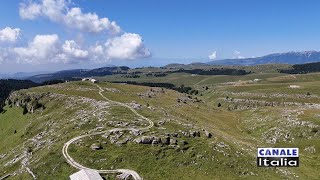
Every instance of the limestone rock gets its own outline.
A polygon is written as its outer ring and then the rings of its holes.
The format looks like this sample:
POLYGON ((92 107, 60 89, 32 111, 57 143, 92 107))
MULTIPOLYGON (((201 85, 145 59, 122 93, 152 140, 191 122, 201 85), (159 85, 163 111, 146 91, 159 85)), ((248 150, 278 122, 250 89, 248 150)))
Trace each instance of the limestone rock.
POLYGON ((212 136, 212 134, 206 130, 205 129, 205 134, 207 138, 211 138, 212 136))
POLYGON ((137 138, 133 141, 136 143, 141 144, 151 144, 153 140, 153 137, 149 136, 142 136, 144 137, 137 138))
POLYGON ((101 146, 96 144, 93 144, 89 147, 93 150, 99 150, 103 148, 101 146))
POLYGON ((170 139, 170 145, 177 145, 177 140, 175 139, 170 139))
POLYGON ((164 136, 166 137, 161 137, 161 142, 166 145, 169 145, 170 143, 170 137, 168 136, 164 136))

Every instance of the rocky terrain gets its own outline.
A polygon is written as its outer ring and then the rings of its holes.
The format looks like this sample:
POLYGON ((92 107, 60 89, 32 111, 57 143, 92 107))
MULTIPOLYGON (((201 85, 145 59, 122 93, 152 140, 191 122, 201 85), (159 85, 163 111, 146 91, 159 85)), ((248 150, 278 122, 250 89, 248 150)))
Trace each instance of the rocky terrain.
POLYGON ((131 177, 135 179, 239 179, 255 179, 259 177, 267 177, 271 179, 292 179, 305 178, 318 179, 316 163, 319 151, 319 124, 320 105, 318 92, 300 84, 301 88, 290 90, 289 84, 283 84, 281 88, 287 91, 265 92, 261 87, 271 87, 276 85, 262 86, 267 80, 261 76, 259 81, 239 84, 222 83, 202 85, 197 84, 199 95, 192 95, 155 87, 147 87, 124 84, 101 83, 97 86, 87 82, 72 82, 40 87, 13 92, 6 101, 5 112, 0 115, 1 130, 0 135, 8 138, 0 140, 0 178, 19 179, 65 179, 79 169, 86 167, 96 169, 107 179, 131 177), (300 147, 302 168, 287 169, 281 168, 272 169, 256 168, 256 147, 300 147))

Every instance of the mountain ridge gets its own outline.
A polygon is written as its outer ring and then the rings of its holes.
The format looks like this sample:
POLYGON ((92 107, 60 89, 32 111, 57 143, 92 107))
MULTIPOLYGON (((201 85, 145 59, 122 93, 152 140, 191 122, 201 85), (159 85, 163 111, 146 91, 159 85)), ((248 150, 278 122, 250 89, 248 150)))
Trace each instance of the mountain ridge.
POLYGON ((118 66, 115 66, 111 67, 105 67, 93 69, 75 69, 58 71, 53 73, 45 74, 40 74, 26 78, 28 80, 30 80, 37 83, 41 83, 46 81, 55 80, 70 80, 74 78, 78 78, 96 76, 102 76, 116 74, 122 73, 127 71, 131 68, 125 66, 121 66, 117 67, 118 66))
POLYGON ((214 65, 249 65, 270 64, 302 64, 315 62, 319 62, 320 60, 320 51, 315 51, 311 50, 313 51, 301 51, 299 52, 293 51, 281 53, 275 53, 259 57, 251 58, 231 59, 216 60, 207 62, 207 64, 214 65))

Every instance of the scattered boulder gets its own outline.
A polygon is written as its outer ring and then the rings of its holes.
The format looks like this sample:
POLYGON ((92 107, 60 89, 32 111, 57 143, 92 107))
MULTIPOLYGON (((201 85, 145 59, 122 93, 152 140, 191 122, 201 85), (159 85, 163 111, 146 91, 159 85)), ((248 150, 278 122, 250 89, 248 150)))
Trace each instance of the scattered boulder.
POLYGON ((303 150, 305 151, 312 154, 316 153, 316 150, 314 146, 311 146, 307 147, 303 150))
POLYGON ((177 145, 177 140, 172 138, 171 140, 170 138, 170 145, 177 145))
POLYGON ((151 144, 152 143, 154 138, 150 136, 142 136, 142 137, 134 139, 134 142, 138 144, 151 144))
POLYGON ((190 131, 190 135, 194 137, 200 137, 200 132, 198 131, 190 131))
POLYGON ((151 144, 153 140, 153 137, 147 136, 143 136, 141 139, 141 143, 144 144, 151 144))
POLYGON ((190 133, 184 131, 180 132, 186 137, 190 137, 190 133))
POLYGON ((141 138, 137 138, 133 140, 134 143, 139 144, 141 143, 141 138))
POLYGON ((101 145, 93 144, 89 147, 93 150, 98 150, 102 149, 101 145))
POLYGON ((161 143, 161 139, 158 137, 154 137, 153 142, 152 140, 152 144, 157 144, 161 143))
POLYGON ((154 139, 152 142, 152 145, 159 144, 161 142, 159 141, 154 139))
POLYGON ((184 140, 180 140, 182 141, 179 141, 179 144, 183 145, 187 145, 188 143, 188 142, 184 140))
POLYGON ((130 133, 135 136, 138 136, 143 134, 145 132, 138 130, 132 130, 130 133))
POLYGON ((119 139, 113 136, 109 138, 111 139, 110 140, 111 144, 113 144, 117 143, 118 140, 119 139))
POLYGON ((172 137, 179 137, 179 134, 178 133, 174 133, 173 132, 172 137))
POLYGON ((228 145, 223 142, 219 142, 221 143, 216 144, 217 146, 223 148, 228 147, 228 145))
POLYGON ((211 138, 212 136, 212 134, 206 130, 205 129, 205 134, 207 138, 211 138))
POLYGON ((169 145, 170 143, 170 137, 168 136, 164 137, 162 137, 161 140, 162 143, 166 145, 169 145))

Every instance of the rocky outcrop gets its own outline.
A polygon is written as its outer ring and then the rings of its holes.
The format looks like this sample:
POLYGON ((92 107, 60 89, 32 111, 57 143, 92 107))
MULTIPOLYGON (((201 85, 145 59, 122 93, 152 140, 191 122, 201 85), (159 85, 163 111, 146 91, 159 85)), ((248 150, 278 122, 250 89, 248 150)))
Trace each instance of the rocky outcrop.
POLYGON ((144 132, 140 130, 134 130, 130 131, 131 134, 135 136, 138 136, 143 134, 144 132))
POLYGON ((150 136, 143 136, 138 138, 137 138, 133 140, 135 143, 140 144, 151 144, 154 139, 154 137, 150 136))
POLYGON ((36 110, 41 108, 43 109, 45 108, 43 103, 40 102, 42 98, 48 95, 50 93, 34 94, 28 94, 20 92, 14 92, 10 94, 6 101, 6 105, 10 106, 11 107, 13 106, 20 107, 24 108, 24 114, 27 113, 34 113, 35 111, 36 110))
POLYGON ((161 139, 159 137, 155 137, 152 142, 152 145, 160 144, 161 143, 161 139))

